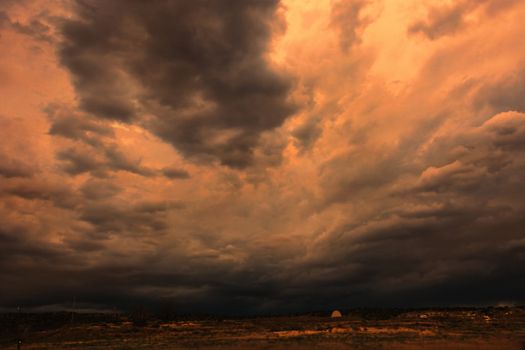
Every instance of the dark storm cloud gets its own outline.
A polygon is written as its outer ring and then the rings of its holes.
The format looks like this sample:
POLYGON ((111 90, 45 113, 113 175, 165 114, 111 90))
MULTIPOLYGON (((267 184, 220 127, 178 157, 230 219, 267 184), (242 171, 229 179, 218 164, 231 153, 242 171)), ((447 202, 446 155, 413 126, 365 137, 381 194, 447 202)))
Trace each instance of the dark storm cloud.
POLYGON ((491 83, 487 83, 479 89, 475 97, 475 102, 478 107, 490 107, 492 112, 503 112, 511 110, 522 112, 525 112, 525 64, 522 63, 522 65, 514 70, 511 74, 504 76, 497 80, 491 83))
MULTIPOLYGON (((163 169, 159 170, 146 167, 141 164, 141 159, 133 157, 119 148, 116 142, 116 136, 113 128, 107 121, 74 111, 59 105, 49 105, 44 110, 51 124, 48 133, 53 136, 57 136, 72 141, 75 146, 57 151, 56 157, 61 163, 62 170, 69 174, 74 175, 89 173, 98 177, 107 177, 110 172, 125 171, 146 177, 157 176, 165 176, 169 178, 175 178, 177 174, 163 169)), ((188 175, 181 172, 177 177, 182 178, 188 175)))
POLYGON ((320 136, 322 133, 322 129, 319 124, 320 118, 313 117, 308 119, 303 123, 297 127, 292 131, 292 136, 297 139, 299 145, 302 150, 306 150, 310 148, 320 136))
POLYGON ((450 5, 445 5, 429 8, 426 20, 420 20, 412 24, 408 29, 408 33, 421 33, 431 40, 435 40, 441 37, 454 34, 464 28, 467 24, 465 18, 472 12, 481 7, 484 9, 483 14, 488 17, 492 17, 509 8, 518 2, 515 0, 462 0, 450 5))
POLYGON ((92 200, 98 200, 110 198, 116 195, 122 191, 121 187, 111 182, 111 181, 95 179, 89 179, 81 186, 81 191, 86 198, 92 200))
MULTIPOLYGON (((318 272, 322 279, 317 284, 323 283, 323 293, 327 299, 330 295, 341 302, 351 305, 388 306, 449 305, 487 303, 495 304, 504 300, 517 301, 522 300, 520 295, 525 289, 525 285, 514 278, 508 280, 506 285, 501 284, 508 272, 524 273, 523 265, 518 263, 523 258, 520 252, 513 252, 502 249, 506 241, 512 241, 523 235, 523 220, 519 213, 509 213, 497 208, 493 209, 483 204, 455 208, 453 214, 436 211, 433 216, 418 218, 397 216, 392 213, 390 217, 376 217, 360 227, 343 229, 334 233, 338 238, 327 247, 332 257, 326 262, 316 262, 310 269, 318 272)), ((309 278, 304 281, 306 288, 315 288, 309 278)))
POLYGON ((134 206, 129 206, 117 203, 96 202, 94 203, 85 205, 80 212, 80 220, 91 224, 95 229, 96 234, 108 235, 115 234, 123 234, 133 236, 157 235, 165 232, 168 226, 165 220, 166 212, 171 209, 180 209, 182 205, 178 203, 164 202, 155 203, 147 202, 138 204, 134 206))
POLYGON ((186 179, 190 178, 190 175, 186 170, 173 167, 167 167, 161 170, 164 176, 171 179, 186 179))
MULTIPOLYGON (((81 236, 66 240, 69 248, 79 252, 104 251, 106 242, 115 236, 150 238, 158 248, 152 256, 141 254, 120 269, 114 264, 82 269, 82 275, 70 289, 48 286, 47 302, 62 302, 70 292, 87 302, 128 307, 139 304, 154 307, 166 302, 175 305, 178 312, 256 313, 296 311, 357 306, 408 306, 478 304, 520 301, 525 286, 518 278, 523 272, 523 220, 525 188, 521 174, 525 166, 525 115, 511 112, 496 115, 482 125, 449 132, 434 139, 423 151, 416 145, 400 145, 400 150, 375 167, 378 176, 373 176, 373 165, 359 166, 363 158, 346 158, 327 164, 323 172, 341 173, 341 168, 353 163, 343 174, 356 174, 352 180, 332 192, 347 195, 340 203, 372 203, 373 209, 356 218, 350 218, 326 232, 306 252, 301 249, 280 254, 275 250, 253 249, 241 245, 251 255, 241 264, 219 258, 227 253, 226 244, 207 232, 192 231, 192 238, 208 249, 192 251, 184 248, 183 239, 170 247, 162 247, 155 238, 168 233, 167 214, 185 207, 175 202, 145 202, 129 205, 116 202, 95 202, 78 210, 79 218, 92 227, 81 236), (379 202, 371 201, 378 191, 388 191, 379 202), (101 291, 90 287, 112 280, 101 291), (416 165, 399 167, 396 163, 410 160, 416 165), (414 177, 406 183, 400 173, 414 177)), ((48 272, 54 276, 67 276, 70 272, 59 269, 48 272)), ((418 142, 428 140, 428 134, 422 134, 418 142)), ((112 197, 103 193, 100 200, 112 197)))
MULTIPOLYGON (((14 264, 15 265, 16 260, 26 257, 31 257, 31 260, 37 262, 48 262, 52 263, 63 262, 63 258, 67 256, 59 247, 42 241, 35 241, 33 236, 28 233, 28 229, 22 226, 17 226, 10 223, 3 217, 4 226, 0 230, 0 263, 6 270, 14 264)), ((16 272, 9 269, 11 273, 16 272)))
POLYGON ((354 45, 359 44, 360 40, 361 32, 369 21, 367 19, 363 18, 362 11, 370 2, 369 0, 345 0, 341 1, 338 1, 333 4, 331 18, 332 23, 339 31, 339 39, 342 50, 345 51, 349 50, 354 45))
MULTIPOLYGON (((444 112, 440 112, 428 117, 403 138, 395 148, 383 147, 379 150, 369 150, 373 153, 378 152, 374 157, 367 152, 357 152, 353 150, 339 154, 326 162, 319 167, 320 182, 325 189, 323 201, 319 205, 326 206, 334 203, 347 202, 362 198, 368 198, 367 195, 375 193, 393 184, 401 177, 424 170, 425 163, 414 162, 414 155, 420 145, 426 141, 439 126, 444 112)), ((367 138, 366 128, 353 135, 352 143, 357 146, 367 138)))
POLYGON ((90 173, 97 177, 105 177, 109 176, 109 172, 124 171, 146 177, 158 175, 157 171, 141 165, 141 160, 137 158, 133 159, 130 156, 118 149, 116 145, 109 144, 101 146, 99 149, 85 149, 72 147, 57 152, 56 157, 61 163, 61 169, 65 172, 71 175, 77 175, 85 173, 90 173))
POLYGON ((453 34, 463 27, 466 13, 478 7, 483 2, 468 0, 466 1, 462 1, 450 6, 437 7, 430 9, 426 20, 422 20, 415 23, 407 30, 411 33, 422 33, 430 39, 432 40, 437 39, 445 35, 453 34))
MULTIPOLYGON (((137 303, 147 302, 147 298, 137 296, 142 293, 136 291, 137 286, 132 276, 140 272, 153 276, 158 272, 150 265, 158 260, 155 252, 151 257, 141 249, 137 256, 128 251, 122 252, 111 251, 107 246, 107 240, 115 236, 134 237, 133 245, 145 240, 150 247, 156 245, 159 235, 164 234, 167 227, 165 220, 169 210, 180 210, 184 206, 178 201, 139 201, 129 205, 113 198, 121 190, 107 180, 89 179, 81 186, 78 194, 71 186, 13 178, 1 183, 0 192, 2 199, 0 207, 0 279, 3 285, 11 286, 0 298, 2 305, 7 306, 23 305, 28 306, 36 305, 65 304, 75 296, 87 303, 99 302, 105 307, 109 305, 131 307, 137 303), (61 216, 59 227, 51 228, 48 223, 50 203, 61 208, 57 215, 61 216), (91 254, 111 260, 110 264, 96 264, 92 266, 93 260, 91 254), (60 236, 59 242, 52 243, 42 235, 60 236), (19 211, 26 207, 35 209, 30 213, 24 214, 19 211), (21 215, 30 215, 32 220, 21 220, 21 215), (67 212, 73 213, 76 218, 72 222, 67 212)), ((171 285, 182 283, 174 280, 171 285)))
POLYGON ((11 22, 10 27, 18 33, 30 36, 37 40, 45 41, 49 42, 53 42, 53 39, 51 35, 51 27, 48 25, 37 19, 32 19, 29 23, 25 24, 18 22, 11 22))
POLYGON ((46 24, 44 20, 48 17, 43 13, 36 17, 30 19, 27 23, 23 23, 16 21, 11 20, 7 12, 0 10, 0 28, 7 28, 12 30, 20 34, 26 35, 31 37, 36 40, 52 43, 53 41, 52 33, 52 29, 50 25, 46 24))
POLYGON ((146 307, 150 310, 158 310, 159 306, 171 305, 178 314, 199 313, 208 314, 212 312, 227 313, 253 304, 256 299, 274 294, 274 290, 266 284, 247 284, 240 282, 245 275, 233 274, 226 268, 211 264, 207 265, 193 266, 186 261, 186 266, 200 269, 200 274, 189 274, 180 265, 171 267, 172 272, 164 272, 165 268, 158 265, 160 259, 156 256, 143 260, 138 260, 135 264, 105 265, 92 269, 81 266, 55 266, 43 265, 38 270, 36 264, 22 267, 18 270, 29 275, 38 271, 43 278, 31 284, 19 275, 9 275, 5 269, 0 274, 4 279, 14 283, 9 293, 13 303, 3 305, 10 306, 23 305, 24 307, 41 305, 68 304, 75 298, 77 303, 102 305, 107 310, 115 306, 128 310, 139 307, 146 307), (235 283, 224 283, 224 277, 239 281, 235 283), (36 284, 40 287, 38 292, 27 287, 36 284), (35 303, 36 298, 39 302, 35 303))
POLYGON ((13 196, 30 201, 40 200, 41 201, 50 201, 55 207, 62 208, 75 208, 78 204, 77 197, 74 191, 65 184, 49 181, 39 178, 13 178, 0 182, 0 196, 3 200, 7 196, 13 196))
POLYGON ((78 19, 65 21, 62 30, 64 41, 60 51, 61 62, 71 71, 84 110, 101 118, 108 118, 126 122, 138 122, 174 146, 187 156, 203 160, 218 160, 225 165, 242 168, 250 164, 261 133, 278 127, 293 111, 293 107, 287 102, 290 80, 272 69, 264 60, 279 1, 224 1, 218 2, 201 0, 176 2, 164 1, 145 2, 135 1, 114 1, 110 3, 99 1, 78 2, 78 19), (146 113, 154 116, 145 120, 141 117, 146 113))
POLYGON ((65 254, 64 246, 56 251, 51 247, 43 250, 44 246, 33 245, 31 240, 25 241, 16 240, 13 232, 9 232, 6 242, 0 237, 6 248, 10 248, 9 255, 2 267, 0 274, 2 280, 12 286, 1 298, 3 305, 8 306, 24 305, 24 307, 35 305, 65 304, 74 297, 78 302, 104 305, 107 309, 115 305, 120 308, 132 309, 138 305, 158 307, 161 303, 175 305, 177 313, 199 312, 204 313, 216 312, 221 313, 251 313, 261 298, 273 299, 279 292, 279 286, 272 282, 267 269, 255 266, 247 270, 236 271, 231 266, 212 259, 190 259, 184 256, 166 266, 162 264, 162 259, 177 257, 177 252, 160 250, 151 255, 144 252, 137 256, 130 253, 110 253, 113 259, 110 264, 99 264, 95 267, 89 267, 89 260, 84 254, 95 251, 98 256, 107 254, 104 249, 104 241, 69 238, 64 242, 76 259, 65 254), (39 278, 29 280, 23 276, 34 276, 38 274, 39 278))
POLYGON ((162 223, 165 213, 173 209, 181 209, 180 202, 142 202, 129 206, 114 202, 109 205, 96 204, 80 209, 81 217, 94 225, 95 231, 81 226, 62 240, 62 244, 41 243, 38 239, 38 226, 20 226, 0 206, 0 217, 3 223, 0 233, 0 279, 11 286, 0 298, 3 306, 23 305, 24 307, 57 304, 65 304, 75 298, 79 303, 98 304, 108 308, 115 306, 130 309, 138 305, 159 306, 160 302, 177 305, 177 312, 194 312, 227 311, 224 305, 231 307, 246 295, 264 294, 265 284, 243 284, 243 278, 261 279, 261 274, 253 271, 249 274, 231 271, 231 266, 212 259, 190 259, 186 252, 166 249, 156 240, 166 227, 162 223), (158 247, 150 253, 142 248, 139 252, 128 249, 117 252, 108 249, 107 244, 111 235, 135 236, 132 245, 140 241, 147 242, 148 248, 158 247), (102 263, 94 264, 89 254, 95 254, 102 263), (234 290, 238 290, 235 296, 229 297, 234 290), (38 274, 39 278, 26 278, 38 274))
POLYGON ((63 161, 62 170, 71 175, 76 175, 97 170, 102 167, 102 163, 96 159, 94 155, 82 152, 73 148, 70 148, 65 150, 59 151, 56 156, 58 160, 63 161))
POLYGON ((441 37, 454 34, 462 29, 466 26, 466 16, 481 7, 484 7, 484 15, 488 17, 492 17, 502 11, 507 9, 516 3, 516 0, 462 0, 450 5, 444 5, 436 7, 431 7, 428 12, 426 19, 417 21, 410 26, 408 30, 409 33, 421 33, 431 40, 435 40, 441 37))
POLYGON ((134 210, 140 213, 152 214, 157 213, 161 214, 165 213, 170 210, 175 209, 184 209, 184 204, 180 202, 174 201, 157 201, 149 202, 145 201, 147 202, 142 202, 135 206, 134 210))
POLYGON ((49 134, 55 136, 59 136, 76 141, 82 141, 95 147, 101 146, 104 137, 110 138, 115 136, 114 135, 113 129, 103 122, 101 122, 95 118, 64 108, 58 105, 50 105, 45 108, 45 111, 51 124, 49 130, 49 134))
MULTIPOLYGON (((457 303, 496 303, 504 300, 522 300, 520 295, 525 289, 525 285, 512 277, 524 272, 522 267, 523 251, 518 243, 518 250, 512 250, 513 242, 519 242, 525 233, 523 228, 525 207, 521 199, 525 194, 522 173, 525 168, 525 114, 510 112, 496 115, 481 126, 450 133, 435 139, 421 155, 427 164, 425 169, 416 167, 404 169, 403 174, 419 173, 417 180, 401 185, 400 179, 387 174, 398 174, 397 169, 378 171, 380 183, 391 192, 370 214, 339 226, 317 248, 316 257, 309 261, 311 271, 319 270, 329 280, 333 275, 333 284, 327 287, 326 295, 337 295, 337 289, 345 290, 351 303, 379 303, 377 305, 424 305, 430 303, 446 305, 457 303), (437 291, 448 291, 455 294, 441 294, 437 291), (504 287, 499 283, 509 277, 504 287), (477 293, 476 288, 483 288, 483 293, 477 293)), ((373 190, 362 192, 367 184, 378 186, 377 181, 363 173, 362 183, 353 188, 349 195, 353 203, 368 203, 374 194, 373 190)), ((349 193, 344 185, 338 192, 349 193)), ((308 279, 303 282, 308 286, 312 281, 308 279)))
MULTIPOLYGON (((414 306, 470 304, 523 303, 525 266, 525 132, 523 64, 516 64, 523 55, 514 42, 523 29, 515 22, 520 12, 498 20, 490 16, 517 1, 459 0, 428 11, 428 18, 418 21, 411 30, 440 41, 417 45, 418 38, 403 35, 406 24, 418 19, 403 11, 392 13, 390 9, 407 7, 402 0, 393 3, 364 37, 369 11, 381 8, 381 2, 355 0, 291 5, 286 13, 291 30, 283 42, 275 41, 279 60, 299 74, 291 95, 303 102, 301 112, 285 123, 294 110, 287 99, 293 80, 270 67, 266 59, 273 33, 280 31, 278 1, 78 0, 72 16, 61 20, 58 60, 70 72, 81 110, 73 110, 58 104, 46 107, 47 123, 29 106, 7 113, 0 156, 0 286, 0 306, 68 305, 75 298, 78 304, 127 309, 173 305, 176 313, 258 314, 296 312, 362 306, 414 306), (465 37, 454 37, 472 21, 481 26, 468 37, 473 45, 462 46, 465 37), (166 151, 164 140, 180 152, 166 151), (478 57, 480 48, 490 59, 478 57), (215 162, 243 169, 228 169, 215 162), (464 60, 457 57, 460 45, 464 60)), ((35 86, 49 87, 59 101, 69 100, 66 82, 41 83, 54 74, 35 79, 35 86)), ((20 96, 31 95, 32 78, 11 69, 9 81, 20 82, 20 96)), ((46 51, 34 66, 43 69, 55 58, 46 51)), ((4 30, 13 31, 14 16, 0 15, 4 30)), ((46 91, 30 105, 42 107, 51 96, 46 91)), ((35 41, 26 36, 8 35, 23 44, 15 50, 35 41)), ((30 26, 32 16, 20 13, 21 26, 30 26)))
MULTIPOLYGON (((30 291, 36 291, 35 287, 43 286, 47 283, 46 276, 58 282, 48 271, 56 271, 58 266, 75 266, 79 261, 78 257, 63 249, 63 246, 49 242, 41 237, 40 226, 41 222, 38 217, 33 217, 33 222, 24 222, 9 208, 5 206, 0 206, 0 220, 2 224, 0 231, 0 278, 3 286, 10 286, 10 288, 4 288, 1 295, 2 305, 16 306, 18 301, 31 294, 35 298, 37 294, 30 291)), ((42 296, 46 294, 46 289, 41 289, 42 296)))
POLYGON ((19 160, 12 158, 5 154, 0 154, 0 175, 7 178, 22 177, 31 177, 35 173, 35 169, 31 167, 27 164, 19 160))
POLYGON ((155 175, 155 171, 141 165, 141 159, 133 159, 125 153, 121 151, 115 146, 113 147, 106 147, 105 151, 105 155, 108 161, 109 168, 126 171, 140 175, 145 176, 151 176, 155 175))

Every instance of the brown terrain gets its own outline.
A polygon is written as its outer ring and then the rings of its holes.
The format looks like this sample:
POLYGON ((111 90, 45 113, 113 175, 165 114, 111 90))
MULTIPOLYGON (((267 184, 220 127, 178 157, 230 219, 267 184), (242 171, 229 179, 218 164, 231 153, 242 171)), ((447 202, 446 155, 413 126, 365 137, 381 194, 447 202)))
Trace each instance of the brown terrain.
POLYGON ((392 349, 396 350, 431 349, 470 349, 483 350, 494 349, 525 350, 525 308, 487 308, 483 309, 456 309, 404 311, 400 310, 357 310, 344 312, 342 318, 330 318, 329 314, 231 319, 215 319, 199 317, 179 319, 169 321, 141 315, 77 314, 64 313, 48 314, 0 314, 0 349, 17 349, 17 339, 21 339, 20 349, 122 349, 225 349, 336 349, 392 349))

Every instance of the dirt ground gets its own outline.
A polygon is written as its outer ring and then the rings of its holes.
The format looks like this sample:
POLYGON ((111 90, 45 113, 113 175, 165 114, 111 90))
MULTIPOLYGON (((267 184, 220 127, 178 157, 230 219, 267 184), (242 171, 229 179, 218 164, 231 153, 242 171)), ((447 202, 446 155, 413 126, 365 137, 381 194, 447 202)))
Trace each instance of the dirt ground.
POLYGON ((301 349, 377 349, 410 350, 420 349, 435 350, 525 350, 525 308, 491 308, 487 309, 455 310, 423 310, 392 313, 384 312, 367 313, 362 311, 348 312, 341 318, 332 318, 320 315, 234 319, 181 319, 173 321, 164 321, 149 319, 139 323, 127 316, 98 319, 94 317, 62 315, 4 315, 0 320, 0 349, 17 349, 17 339, 21 339, 20 349, 44 350, 85 349, 101 350, 110 349, 158 349, 162 350, 197 349, 215 350, 240 349, 260 350, 301 349))

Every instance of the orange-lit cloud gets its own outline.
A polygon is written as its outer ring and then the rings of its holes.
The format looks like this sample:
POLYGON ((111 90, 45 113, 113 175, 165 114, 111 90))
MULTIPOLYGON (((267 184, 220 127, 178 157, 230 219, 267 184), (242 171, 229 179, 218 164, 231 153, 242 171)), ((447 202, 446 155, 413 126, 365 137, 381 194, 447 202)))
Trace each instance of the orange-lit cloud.
POLYGON ((12 286, 0 299, 0 306, 64 304, 74 294, 81 303, 101 308, 167 302, 205 312, 274 312, 360 305, 476 304, 523 301, 524 284, 515 278, 523 273, 523 248, 515 243, 523 239, 525 141, 525 50, 519 44, 525 30, 521 23, 525 6, 517 1, 294 0, 247 2, 52 1, 27 0, 0 4, 0 42, 5 54, 0 57, 0 242, 0 284, 12 286))

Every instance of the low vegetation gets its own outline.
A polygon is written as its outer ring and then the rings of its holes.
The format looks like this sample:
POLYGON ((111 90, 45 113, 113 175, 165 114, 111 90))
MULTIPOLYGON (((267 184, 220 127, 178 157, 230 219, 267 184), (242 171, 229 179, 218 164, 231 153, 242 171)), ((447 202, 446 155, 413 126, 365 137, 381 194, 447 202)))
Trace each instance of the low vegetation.
POLYGON ((139 309, 127 314, 92 314, 46 313, 35 314, 25 313, 0 315, 0 349, 16 349, 18 340, 22 341, 19 349, 57 349, 91 349, 95 350, 110 349, 214 349, 312 349, 316 348, 335 349, 396 349, 400 350, 421 349, 458 349, 487 350, 492 349, 525 350, 525 308, 487 308, 481 309, 373 310, 361 309, 343 311, 343 317, 331 318, 329 313, 290 316, 223 319, 198 316, 184 316, 160 317, 139 309))

